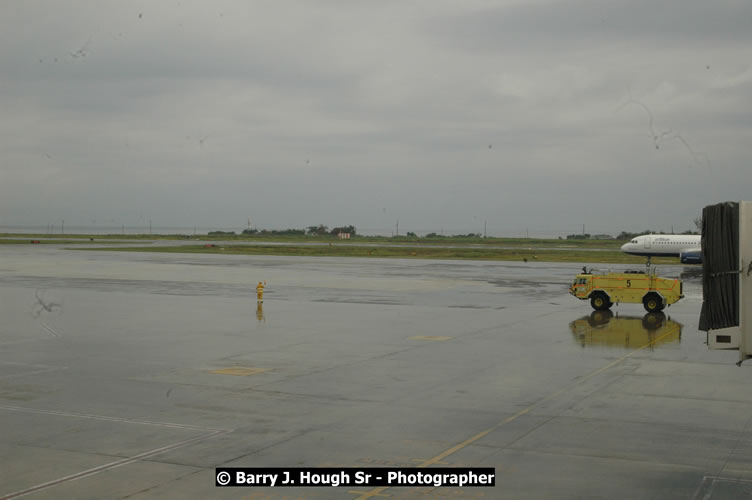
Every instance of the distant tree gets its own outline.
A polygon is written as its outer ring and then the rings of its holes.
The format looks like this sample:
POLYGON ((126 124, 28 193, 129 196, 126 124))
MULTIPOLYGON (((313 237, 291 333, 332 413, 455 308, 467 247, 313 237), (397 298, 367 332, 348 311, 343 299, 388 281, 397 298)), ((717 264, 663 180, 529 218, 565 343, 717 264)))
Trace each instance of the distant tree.
POLYGON ((303 235, 307 232, 303 229, 296 229, 274 230, 270 230, 264 229, 258 234, 266 236, 273 235, 271 236, 278 235, 303 235))
POLYGON ((235 235, 237 234, 233 231, 212 231, 208 232, 208 235, 213 236, 231 235, 235 235))
POLYGON ((338 227, 333 228, 330 232, 331 235, 337 235, 340 233, 348 233, 352 236, 356 236, 356 230, 355 226, 351 225, 346 226, 338 227))
POLYGON ((649 234, 667 234, 662 231, 656 231, 651 229, 647 229, 640 232, 635 233, 623 231, 614 239, 620 240, 624 240, 631 239, 637 236, 649 234))
POLYGON ((584 233, 586 234, 571 234, 566 237, 569 241, 569 239, 581 240, 590 239, 591 235, 588 233, 584 233))
POLYGON ((417 237, 416 233, 412 232, 409 232, 409 230, 406 234, 407 237, 413 237, 413 238, 417 237))
POLYGON ((309 226, 307 229, 307 234, 312 235, 323 235, 328 234, 328 227, 320 224, 321 225, 315 226, 309 226))
POLYGON ((242 231, 242 234, 249 235, 257 234, 259 230, 255 229, 250 229, 250 228, 242 231))
POLYGON ((696 217, 693 221, 697 229, 697 233, 700 234, 702 231, 702 227, 703 221, 702 216, 698 216, 700 217, 696 217))

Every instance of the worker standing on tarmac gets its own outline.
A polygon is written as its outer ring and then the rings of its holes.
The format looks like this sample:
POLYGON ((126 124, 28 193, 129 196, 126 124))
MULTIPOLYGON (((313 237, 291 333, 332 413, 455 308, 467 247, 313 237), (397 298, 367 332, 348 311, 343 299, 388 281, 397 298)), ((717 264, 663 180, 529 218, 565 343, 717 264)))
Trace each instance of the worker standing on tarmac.
POLYGON ((258 284, 256 288, 257 294, 257 299, 258 303, 262 303, 263 301, 264 283, 260 282, 259 281, 258 284))

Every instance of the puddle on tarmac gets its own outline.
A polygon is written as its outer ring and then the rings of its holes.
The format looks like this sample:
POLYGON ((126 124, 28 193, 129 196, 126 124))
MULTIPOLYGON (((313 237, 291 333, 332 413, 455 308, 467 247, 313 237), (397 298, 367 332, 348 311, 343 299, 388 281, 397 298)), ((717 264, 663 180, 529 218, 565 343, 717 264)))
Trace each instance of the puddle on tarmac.
POLYGON ((590 315, 572 321, 569 325, 574 341, 583 347, 603 347, 633 349, 637 349, 647 346, 651 349, 656 346, 669 344, 680 343, 683 325, 673 320, 662 312, 654 313, 648 313, 643 316, 634 316, 616 315, 611 311, 593 311, 590 315))

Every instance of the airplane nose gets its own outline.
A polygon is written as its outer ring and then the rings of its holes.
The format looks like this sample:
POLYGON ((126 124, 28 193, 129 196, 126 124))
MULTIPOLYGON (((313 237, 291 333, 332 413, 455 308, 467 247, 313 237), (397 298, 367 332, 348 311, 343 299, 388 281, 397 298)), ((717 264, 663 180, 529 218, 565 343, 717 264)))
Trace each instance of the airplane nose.
POLYGON ((621 246, 621 251, 626 252, 628 248, 627 248, 629 244, 630 243, 626 243, 621 246))

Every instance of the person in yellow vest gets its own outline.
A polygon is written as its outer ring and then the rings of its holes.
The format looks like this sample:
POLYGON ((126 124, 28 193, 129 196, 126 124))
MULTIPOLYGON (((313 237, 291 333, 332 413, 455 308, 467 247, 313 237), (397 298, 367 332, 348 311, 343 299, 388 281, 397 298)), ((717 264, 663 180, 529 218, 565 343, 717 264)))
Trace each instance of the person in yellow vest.
POLYGON ((259 303, 263 302, 264 283, 260 282, 259 281, 258 284, 256 288, 257 294, 257 300, 259 303))

